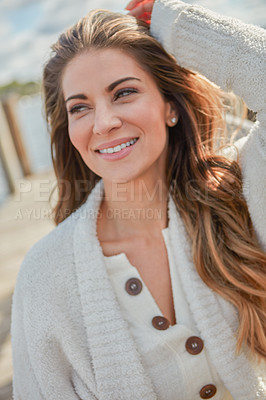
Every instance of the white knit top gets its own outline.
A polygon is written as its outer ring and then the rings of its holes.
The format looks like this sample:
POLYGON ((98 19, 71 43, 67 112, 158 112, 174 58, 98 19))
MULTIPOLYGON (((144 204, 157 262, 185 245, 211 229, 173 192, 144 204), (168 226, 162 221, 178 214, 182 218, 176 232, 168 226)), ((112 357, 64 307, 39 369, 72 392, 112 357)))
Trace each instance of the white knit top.
POLYGON ((201 400, 200 393, 205 386, 207 391, 210 383, 217 390, 215 395, 211 397, 215 400, 227 400, 232 399, 220 378, 210 360, 205 347, 199 352, 189 352, 185 345, 191 341, 197 346, 197 340, 201 341, 198 330, 195 324, 180 281, 178 267, 182 267, 176 263, 171 247, 169 228, 164 228, 162 232, 168 256, 176 320, 176 324, 164 330, 157 330, 152 323, 153 318, 163 315, 137 270, 129 261, 125 253, 112 256, 104 257, 108 273, 124 317, 135 340, 145 368, 153 383, 155 392, 160 400, 201 400), (126 283, 133 279, 140 281, 142 286, 138 291, 138 295, 132 294, 126 290, 126 283))

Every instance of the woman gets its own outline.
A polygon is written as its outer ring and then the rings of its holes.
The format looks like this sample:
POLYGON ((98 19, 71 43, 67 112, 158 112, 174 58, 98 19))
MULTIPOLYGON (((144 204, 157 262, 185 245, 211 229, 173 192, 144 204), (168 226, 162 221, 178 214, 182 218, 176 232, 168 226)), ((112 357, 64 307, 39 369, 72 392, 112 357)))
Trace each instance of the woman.
MULTIPOLYGON (((265 220, 265 96, 265 34, 263 30, 178 1, 162 0, 155 4, 151 20, 151 32, 176 58, 178 63, 149 33, 148 25, 133 18, 101 10, 92 12, 60 37, 44 70, 44 89, 47 118, 50 124, 55 171, 58 179, 59 198, 55 210, 56 229, 32 248, 26 257, 19 274, 14 295, 12 326, 14 369, 14 399, 189 399, 251 400, 265 397, 265 252, 266 241, 265 220), (223 115, 229 96, 199 73, 244 97, 249 107, 257 112, 258 121, 250 134, 239 146, 243 179, 238 161, 216 154, 218 135, 224 130, 223 115)), ((128 6, 136 16, 151 12, 154 4, 134 1, 128 6)))

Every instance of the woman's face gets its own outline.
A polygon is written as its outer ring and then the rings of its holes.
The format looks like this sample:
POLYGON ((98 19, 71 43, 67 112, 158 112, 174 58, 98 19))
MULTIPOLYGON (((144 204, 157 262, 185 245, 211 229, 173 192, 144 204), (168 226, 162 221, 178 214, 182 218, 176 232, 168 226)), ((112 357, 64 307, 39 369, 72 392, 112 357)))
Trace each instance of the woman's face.
POLYGON ((125 183, 142 176, 164 176, 168 140, 167 124, 171 125, 171 119, 175 114, 170 104, 164 100, 155 83, 149 74, 141 68, 134 58, 116 49, 105 49, 103 50, 93 50, 75 57, 67 66, 64 72, 62 83, 68 116, 69 134, 71 141, 80 154, 86 165, 94 172, 105 180, 118 183, 125 183))

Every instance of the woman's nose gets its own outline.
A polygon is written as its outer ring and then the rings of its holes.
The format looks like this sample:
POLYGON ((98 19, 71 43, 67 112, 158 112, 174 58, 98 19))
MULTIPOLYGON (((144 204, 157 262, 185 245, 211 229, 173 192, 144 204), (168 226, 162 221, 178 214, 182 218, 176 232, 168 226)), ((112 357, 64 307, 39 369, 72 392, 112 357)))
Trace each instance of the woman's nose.
POLYGON ((122 125, 122 121, 120 117, 119 117, 111 105, 107 106, 108 105, 102 105, 100 106, 95 108, 94 120, 93 129, 93 133, 100 135, 104 135, 108 134, 114 129, 120 128, 122 125))

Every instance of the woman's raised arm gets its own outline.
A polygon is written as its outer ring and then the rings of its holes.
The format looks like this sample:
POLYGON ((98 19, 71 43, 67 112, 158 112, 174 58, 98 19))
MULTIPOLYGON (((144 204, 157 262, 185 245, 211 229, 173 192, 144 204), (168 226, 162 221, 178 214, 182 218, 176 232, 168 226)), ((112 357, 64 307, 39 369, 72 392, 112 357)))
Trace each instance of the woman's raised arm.
POLYGON ((199 6, 190 5, 181 1, 171 0, 157 0, 153 8, 151 22, 151 32, 164 46, 168 52, 174 55, 177 61, 181 66, 198 72, 202 74, 225 90, 232 91, 243 98, 249 108, 257 113, 257 120, 240 152, 240 160, 243 176, 243 193, 248 205, 252 220, 259 240, 263 248, 266 249, 266 187, 265 183, 266 169, 266 84, 265 80, 266 72, 266 31, 262 28, 244 23, 236 19, 225 17, 199 6))
POLYGON ((175 56, 179 64, 189 69, 196 70, 226 90, 232 90, 244 99, 250 109, 259 112, 265 107, 266 93, 265 87, 266 65, 266 30, 256 26, 246 24, 236 19, 223 16, 199 6, 188 4, 177 0, 158 0, 154 5, 151 24, 151 32, 164 46, 166 50, 175 56))

